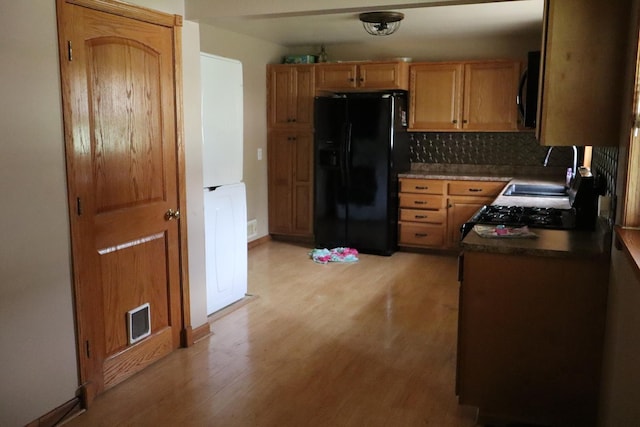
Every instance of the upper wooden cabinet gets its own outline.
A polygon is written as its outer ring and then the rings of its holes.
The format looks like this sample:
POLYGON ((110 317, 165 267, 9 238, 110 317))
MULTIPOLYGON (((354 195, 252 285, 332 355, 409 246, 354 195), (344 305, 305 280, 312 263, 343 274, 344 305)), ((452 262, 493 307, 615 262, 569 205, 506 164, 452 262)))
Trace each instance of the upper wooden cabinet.
POLYGON ((412 64, 410 68, 410 118, 409 129, 417 131, 518 131, 518 117, 516 101, 521 66, 519 61, 484 61, 478 62, 432 63, 412 64))
POLYGON ((541 144, 553 146, 564 145, 578 145, 609 146, 618 145, 622 118, 631 116, 631 101, 625 106, 624 101, 629 98, 625 93, 626 60, 635 61, 631 46, 627 46, 628 26, 638 18, 630 17, 629 1, 592 0, 587 2, 579 0, 546 1, 545 5, 542 66, 537 134, 541 144), (628 106, 629 112, 623 110, 628 106))
POLYGON ((314 65, 268 65, 268 108, 269 126, 273 128, 288 128, 311 129, 313 125, 313 105, 315 92, 314 65))
POLYGON ((461 128, 460 114, 462 101, 463 79, 463 65, 459 63, 449 63, 437 64, 415 64, 410 66, 410 99, 409 130, 456 130, 461 128))
POLYGON ((316 65, 316 89, 321 90, 339 91, 342 90, 366 90, 389 89, 399 89, 408 90, 409 86, 408 79, 409 64, 405 62, 367 62, 365 63, 325 63, 316 65))

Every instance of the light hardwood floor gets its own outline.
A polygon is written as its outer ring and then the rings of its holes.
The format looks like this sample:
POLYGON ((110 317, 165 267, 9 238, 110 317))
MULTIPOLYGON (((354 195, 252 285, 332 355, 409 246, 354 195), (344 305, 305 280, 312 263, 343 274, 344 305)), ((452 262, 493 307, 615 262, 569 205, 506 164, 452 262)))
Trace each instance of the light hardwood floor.
POLYGON ((309 259, 307 247, 279 242, 270 242, 249 250, 249 298, 240 307, 211 322, 213 335, 188 348, 176 351, 98 398, 89 411, 72 420, 67 426, 332 426, 404 426, 462 427, 475 425, 475 410, 457 404, 455 393, 455 366, 458 290, 456 257, 398 252, 388 258, 361 254, 359 263, 318 265, 309 259))

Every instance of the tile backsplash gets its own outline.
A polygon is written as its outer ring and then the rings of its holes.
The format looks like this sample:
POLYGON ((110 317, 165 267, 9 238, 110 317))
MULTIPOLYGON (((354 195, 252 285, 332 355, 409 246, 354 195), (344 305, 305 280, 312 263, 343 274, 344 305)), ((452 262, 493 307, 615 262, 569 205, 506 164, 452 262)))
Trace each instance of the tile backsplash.
MULTIPOLYGON (((507 132, 481 133, 452 132, 448 133, 410 133, 410 151, 412 163, 463 164, 541 166, 547 153, 547 147, 540 146, 533 132, 507 132)), ((573 156, 571 147, 558 147, 553 150, 550 156, 548 166, 558 166, 571 167, 573 156)))
MULTIPOLYGON (((462 132, 430 132, 426 133, 410 132, 410 155, 412 164, 435 164, 521 166, 542 166, 549 147, 541 146, 537 141, 533 132, 480 132, 476 133, 462 132)), ((593 149, 592 170, 598 179, 602 180, 606 194, 615 194, 615 181, 618 159, 618 149, 614 147, 598 148, 593 149)), ((549 158, 548 166, 565 168, 572 167, 573 159, 573 149, 569 147, 554 147, 549 158)), ((578 164, 582 164, 583 149, 578 147, 578 164)))

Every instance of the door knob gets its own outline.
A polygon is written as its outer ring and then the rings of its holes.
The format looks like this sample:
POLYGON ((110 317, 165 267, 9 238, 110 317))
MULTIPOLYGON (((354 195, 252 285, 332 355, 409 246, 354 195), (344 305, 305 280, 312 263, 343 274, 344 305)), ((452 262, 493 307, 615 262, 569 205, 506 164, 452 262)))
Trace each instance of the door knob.
POLYGON ((176 220, 180 218, 180 213, 178 210, 174 211, 171 209, 170 209, 166 212, 165 217, 166 219, 170 221, 175 219, 176 220))

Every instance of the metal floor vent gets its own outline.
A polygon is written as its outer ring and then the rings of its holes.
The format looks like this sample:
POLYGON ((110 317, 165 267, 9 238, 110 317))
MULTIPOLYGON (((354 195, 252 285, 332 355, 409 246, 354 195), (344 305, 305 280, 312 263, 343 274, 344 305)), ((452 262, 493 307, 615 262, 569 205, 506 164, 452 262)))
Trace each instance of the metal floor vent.
POLYGON ((127 316, 127 324, 128 328, 129 344, 135 343, 143 339, 151 334, 150 309, 150 303, 146 303, 132 310, 128 311, 127 316))

